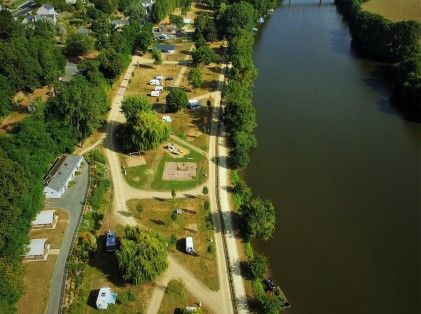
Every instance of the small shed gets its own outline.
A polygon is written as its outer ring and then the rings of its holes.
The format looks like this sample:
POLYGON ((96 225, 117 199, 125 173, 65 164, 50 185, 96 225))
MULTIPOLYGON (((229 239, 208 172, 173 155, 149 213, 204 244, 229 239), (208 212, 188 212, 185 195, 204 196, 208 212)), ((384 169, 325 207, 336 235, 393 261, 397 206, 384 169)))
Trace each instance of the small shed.
POLYGON ((185 247, 186 253, 191 254, 195 253, 194 252, 193 239, 192 237, 186 237, 185 240, 185 247))
POLYGON ((25 260, 32 261, 42 261, 47 259, 50 246, 47 242, 48 238, 41 238, 37 239, 31 239, 29 246, 29 250, 24 257, 25 260))
POLYGON ((175 53, 175 46, 173 45, 167 45, 161 44, 163 45, 156 45, 156 49, 160 50, 163 53, 175 53))
POLYGON ((54 229, 56 226, 58 219, 57 215, 55 214, 55 210, 46 210, 39 212, 36 217, 32 222, 32 228, 35 229, 54 229))
POLYGON ((106 251, 109 252, 114 252, 117 248, 117 240, 116 233, 110 230, 109 230, 106 235, 106 242, 105 247, 106 245, 106 251))
POLYGON ((111 289, 112 288, 105 287, 101 288, 100 288, 96 302, 97 309, 101 310, 103 309, 107 309, 109 304, 115 304, 117 299, 117 294, 113 293, 111 289))

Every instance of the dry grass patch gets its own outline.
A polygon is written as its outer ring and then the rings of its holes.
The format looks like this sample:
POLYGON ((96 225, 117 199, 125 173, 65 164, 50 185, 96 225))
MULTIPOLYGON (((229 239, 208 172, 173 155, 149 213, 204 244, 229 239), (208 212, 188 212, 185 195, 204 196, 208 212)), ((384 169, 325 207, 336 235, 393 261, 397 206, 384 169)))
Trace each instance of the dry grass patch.
POLYGON ((177 244, 170 244, 168 249, 185 268, 190 270, 196 277, 199 280, 213 290, 217 290, 219 286, 217 275, 217 269, 215 253, 212 250, 214 246, 213 242, 213 230, 211 226, 209 211, 204 209, 205 198, 200 197, 186 198, 170 200, 159 200, 155 199, 147 200, 128 200, 127 205, 133 216, 140 220, 140 223, 148 229, 156 231, 164 236, 169 242, 172 235, 176 236, 177 244), (198 254, 198 256, 187 255, 184 250, 184 238, 188 236, 193 236, 195 250, 198 254), (177 216, 174 221, 171 217, 171 213, 178 208, 182 209, 183 213, 177 216), (137 210, 139 205, 144 209, 140 215, 137 210), (207 251, 209 246, 212 247, 211 252, 207 251))
POLYGON ((0 125, 0 133, 6 133, 10 132, 15 124, 25 119, 25 118, 30 115, 28 113, 12 112, 7 116, 2 119, 0 125))
POLYGON ((386 18, 394 22, 412 20, 416 21, 421 22, 421 0, 402 0, 398 1, 394 0, 371 0, 362 4, 362 8, 367 11, 377 14, 381 15, 386 18))
POLYGON ((25 294, 20 299, 17 305, 17 313, 44 313, 46 309, 49 293, 49 289, 51 282, 51 278, 57 257, 53 255, 49 255, 47 261, 39 262, 29 262, 24 264, 26 272, 24 278, 25 294))
MULTIPOLYGON (((198 307, 200 300, 198 300, 191 294, 187 291, 182 281, 177 280, 173 280, 168 283, 166 290, 159 309, 159 313, 163 314, 172 313, 176 313, 181 310, 184 309, 188 306, 193 307, 198 307)), ((202 306, 200 309, 201 313, 211 313, 209 310, 202 306)))
MULTIPOLYGON (((63 209, 57 209, 56 214, 58 217, 58 221, 55 229, 37 230, 30 230, 30 238, 48 238, 48 243, 51 244, 51 249, 59 249, 66 229, 68 224, 69 216, 67 211, 63 209)), ((50 257, 52 255, 49 255, 49 259, 50 257)))
MULTIPOLYGON (((101 129, 97 129, 99 130, 94 131, 94 133, 90 136, 84 140, 81 146, 76 148, 74 152, 74 154, 77 154, 83 151, 96 143, 102 139, 105 133, 101 129)), ((100 143, 97 144, 100 145, 100 143)))

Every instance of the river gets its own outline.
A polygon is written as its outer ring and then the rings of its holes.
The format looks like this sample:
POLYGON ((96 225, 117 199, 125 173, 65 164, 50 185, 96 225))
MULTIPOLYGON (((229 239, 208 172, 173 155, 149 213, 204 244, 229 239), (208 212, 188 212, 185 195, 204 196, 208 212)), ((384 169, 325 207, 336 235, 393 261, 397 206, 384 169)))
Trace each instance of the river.
POLYGON ((272 201, 277 209, 278 223, 276 233, 270 241, 257 243, 257 247, 269 256, 274 278, 284 291, 292 305, 291 313, 309 314, 314 313, 420 313, 419 301, 420 195, 420 161, 421 125, 406 120, 389 105, 390 87, 384 77, 381 64, 359 58, 351 49, 348 27, 332 3, 326 3, 319 7, 317 1, 293 1, 289 8, 287 4, 276 9, 257 38, 253 57, 260 74, 255 83, 254 94, 258 126, 256 131, 258 146, 251 156, 251 161, 246 171, 246 180, 256 194, 272 201))

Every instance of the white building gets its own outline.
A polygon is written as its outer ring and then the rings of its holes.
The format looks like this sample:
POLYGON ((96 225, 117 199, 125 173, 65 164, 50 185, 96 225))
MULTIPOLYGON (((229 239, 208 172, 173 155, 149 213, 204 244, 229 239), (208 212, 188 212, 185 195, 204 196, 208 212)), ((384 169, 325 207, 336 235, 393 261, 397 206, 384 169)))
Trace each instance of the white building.
POLYGON ((38 8, 38 9, 36 13, 37 15, 42 17, 46 17, 50 18, 53 22, 55 24, 57 20, 56 18, 58 14, 55 10, 53 6, 49 4, 45 4, 38 8))
POLYGON ((46 210, 39 212, 36 217, 32 222, 32 228, 35 229, 54 229, 56 226, 58 219, 57 215, 55 214, 55 210, 46 210))
POLYGON ((44 191, 46 198, 60 198, 68 187, 70 181, 74 178, 76 173, 79 169, 83 160, 83 156, 69 155, 64 155, 54 164, 50 171, 45 178, 44 183, 44 191))
POLYGON ((48 258, 48 254, 50 246, 47 242, 48 238, 42 238, 40 239, 31 239, 31 241, 29 245, 29 250, 24 257, 25 260, 36 260, 40 261, 45 260, 48 258))
POLYGON ((99 290, 99 291, 96 303, 97 309, 101 310, 102 309, 107 309, 109 304, 115 304, 116 302, 117 296, 118 295, 112 292, 111 288, 104 287, 99 290))

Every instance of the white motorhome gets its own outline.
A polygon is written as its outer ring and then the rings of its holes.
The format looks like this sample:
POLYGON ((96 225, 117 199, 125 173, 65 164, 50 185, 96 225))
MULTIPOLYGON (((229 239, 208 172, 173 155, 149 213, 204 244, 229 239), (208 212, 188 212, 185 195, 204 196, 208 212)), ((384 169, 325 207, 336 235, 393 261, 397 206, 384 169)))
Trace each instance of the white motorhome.
POLYGON ((155 86, 154 90, 157 91, 163 91, 164 89, 164 87, 160 85, 155 85, 155 86))
POLYGON ((151 79, 149 82, 150 85, 161 85, 161 81, 157 79, 151 79))
POLYGON ((185 247, 186 253, 190 254, 194 254, 193 238, 191 237, 186 237, 185 240, 185 247))
POLYGON ((153 97, 159 97, 160 95, 160 91, 158 90, 153 90, 155 91, 151 91, 150 95, 153 97))
POLYGON ((112 288, 104 287, 99 290, 99 291, 96 303, 97 309, 101 310, 103 309, 107 309, 109 304, 116 304, 117 294, 113 293, 111 289, 112 288))

